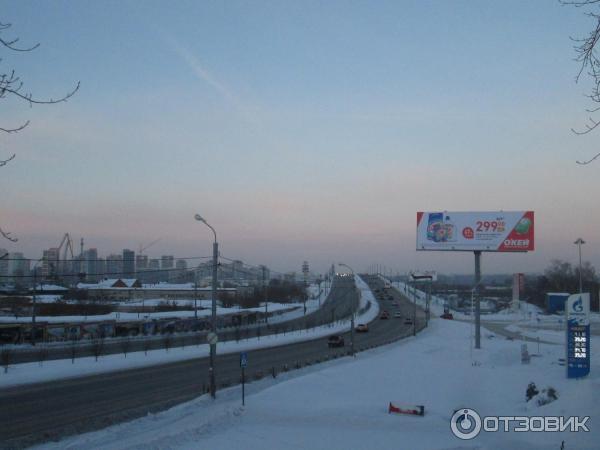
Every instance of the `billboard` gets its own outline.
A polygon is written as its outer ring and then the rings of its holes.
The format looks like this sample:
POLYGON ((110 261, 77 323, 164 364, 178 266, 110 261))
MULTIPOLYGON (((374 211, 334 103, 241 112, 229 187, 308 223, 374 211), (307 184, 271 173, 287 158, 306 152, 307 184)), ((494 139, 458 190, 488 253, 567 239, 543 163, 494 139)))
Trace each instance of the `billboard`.
POLYGON ((437 280, 437 272, 435 271, 420 271, 416 272, 412 272, 410 273, 410 277, 411 281, 420 282, 418 281, 432 282, 436 282, 437 280))
POLYGON ((417 250, 468 251, 513 252, 534 251, 534 211, 498 211, 476 212, 443 212, 417 212, 417 250))

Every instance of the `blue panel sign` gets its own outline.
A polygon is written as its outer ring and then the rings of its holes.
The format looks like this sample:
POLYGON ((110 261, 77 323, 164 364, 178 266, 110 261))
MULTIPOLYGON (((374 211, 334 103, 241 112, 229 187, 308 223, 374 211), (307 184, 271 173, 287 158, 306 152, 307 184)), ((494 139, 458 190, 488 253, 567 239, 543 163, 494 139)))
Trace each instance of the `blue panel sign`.
POLYGON ((580 378, 588 375, 590 370, 590 336, 589 313, 589 293, 571 295, 566 303, 567 325, 567 331, 566 335, 567 343, 567 378, 580 378))
POLYGON ((241 368, 245 368, 247 365, 248 357, 246 352, 242 352, 241 354, 240 352, 240 366, 241 368))

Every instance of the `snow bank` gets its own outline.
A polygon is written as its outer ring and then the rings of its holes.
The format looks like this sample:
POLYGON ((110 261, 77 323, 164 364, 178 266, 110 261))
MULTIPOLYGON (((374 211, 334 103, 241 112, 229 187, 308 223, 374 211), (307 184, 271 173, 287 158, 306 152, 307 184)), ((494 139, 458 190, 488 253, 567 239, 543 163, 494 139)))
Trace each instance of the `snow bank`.
POLYGON ((564 350, 561 346, 544 345, 541 354, 525 366, 520 363, 520 343, 498 339, 484 340, 482 349, 470 352, 470 325, 454 321, 432 320, 429 327, 416 337, 358 354, 356 359, 344 358, 246 385, 246 406, 242 408, 240 386, 220 391, 215 402, 204 396, 170 410, 96 432, 41 446, 45 449, 105 448, 118 449, 166 448, 171 449, 224 448, 242 448, 246 450, 284 449, 345 449, 392 448, 437 450, 476 448, 482 450, 500 449, 523 450, 559 449, 564 439, 566 449, 597 450, 600 439, 598 392, 600 387, 599 338, 593 338, 591 376, 582 380, 566 380, 565 367, 557 364, 564 350), (483 416, 564 415, 591 416, 590 433, 518 433, 512 432, 482 433, 472 441, 462 441, 451 434, 449 418, 458 407, 471 407, 483 416), (525 390, 532 380, 540 389, 551 386, 558 390, 559 399, 541 407, 534 402, 525 402, 525 390), (389 400, 425 405, 425 417, 389 415, 387 409, 389 400))

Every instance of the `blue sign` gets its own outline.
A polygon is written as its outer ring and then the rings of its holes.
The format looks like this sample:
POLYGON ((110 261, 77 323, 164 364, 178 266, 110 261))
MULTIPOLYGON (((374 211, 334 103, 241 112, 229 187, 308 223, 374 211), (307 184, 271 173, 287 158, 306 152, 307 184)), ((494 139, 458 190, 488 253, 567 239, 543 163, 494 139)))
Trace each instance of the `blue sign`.
POLYGON ((567 378, 580 378, 588 375, 590 371, 590 335, 589 312, 589 294, 577 294, 569 296, 566 307, 567 317, 567 378))
POLYGON ((241 368, 245 368, 247 365, 248 357, 246 352, 242 352, 241 354, 240 352, 240 366, 241 368))

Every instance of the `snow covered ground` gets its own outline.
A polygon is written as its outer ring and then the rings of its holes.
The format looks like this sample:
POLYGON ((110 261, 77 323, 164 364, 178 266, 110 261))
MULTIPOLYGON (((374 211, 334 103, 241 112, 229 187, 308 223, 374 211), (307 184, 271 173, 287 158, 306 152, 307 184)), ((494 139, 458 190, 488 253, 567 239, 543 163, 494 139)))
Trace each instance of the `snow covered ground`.
MULTIPOLYGON (((101 356, 97 362, 94 357, 77 358, 74 363, 69 359, 45 361, 41 366, 38 362, 11 365, 7 373, 0 371, 0 388, 67 378, 71 378, 153 365, 208 356, 209 352, 208 343, 198 346, 172 347, 168 352, 164 349, 147 351, 147 356, 143 351, 128 353, 126 358, 123 354, 116 354, 101 356)), ((347 319, 328 326, 321 326, 306 330, 266 336, 259 338, 243 339, 238 342, 232 341, 222 342, 217 345, 218 354, 235 353, 325 337, 331 334, 344 332, 350 330, 350 320, 347 319)), ((360 308, 366 307, 367 303, 371 302, 371 308, 356 317, 357 323, 368 323, 378 316, 379 310, 371 292, 366 284, 358 276, 356 282, 361 292, 360 308)))
MULTIPOLYGON (((107 314, 100 315, 76 316, 36 316, 36 322, 62 323, 65 322, 85 322, 116 321, 125 322, 134 320, 147 319, 172 318, 189 318, 195 315, 193 310, 187 311, 169 311, 146 313, 114 312, 107 314)), ((217 315, 222 315, 236 313, 242 311, 264 311, 264 304, 255 308, 245 308, 241 309, 237 307, 227 308, 217 306, 217 315)), ((282 310, 288 310, 300 307, 303 304, 291 303, 285 304, 269 302, 268 310, 272 312, 282 310)), ((13 323, 18 322, 29 323, 32 321, 31 316, 21 316, 17 319, 12 316, 1 316, 0 322, 6 322, 13 323)), ((198 309, 197 313, 198 317, 206 317, 211 315, 210 305, 210 301, 204 300, 202 306, 204 309, 198 309), (208 301, 208 306, 205 305, 208 301)), ((198 302, 198 308, 202 307, 198 302)))
MULTIPOLYGON (((564 315, 558 314, 549 315, 544 313, 542 309, 535 305, 524 302, 520 302, 520 309, 515 311, 509 310, 505 310, 492 314, 482 314, 482 321, 493 321, 498 322, 502 321, 509 322, 515 322, 546 325, 559 327, 564 326, 564 315)), ((424 307, 426 295, 424 291, 418 289, 414 290, 412 286, 408 287, 404 282, 393 282, 393 286, 413 300, 412 292, 416 292, 417 303, 424 307)), ((430 308, 433 314, 443 314, 444 299, 443 299, 432 294, 430 308)), ((452 310, 453 318, 471 320, 472 316, 452 310)), ((590 323, 600 323, 600 314, 596 312, 590 312, 590 323)))
POLYGON ((215 403, 206 395, 167 411, 95 432, 73 437, 61 442, 42 445, 42 449, 218 449, 241 448, 246 450, 285 449, 369 449, 398 448, 415 450, 464 449, 559 450, 564 439, 566 449, 597 449, 600 441, 600 406, 597 401, 600 390, 600 338, 592 338, 592 370, 588 379, 566 380, 564 367, 557 360, 565 355, 563 346, 542 345, 540 357, 534 357, 527 366, 520 363, 520 342, 501 339, 484 339, 481 350, 470 351, 470 326, 465 323, 435 319, 419 336, 358 354, 356 359, 347 358, 280 375, 276 380, 266 379, 247 385, 246 407, 241 407, 241 388, 237 386, 219 392, 215 403), (473 408, 482 416, 591 416, 587 424, 591 432, 536 432, 482 432, 472 441, 461 441, 450 432, 450 419, 454 410, 463 407, 473 408), (525 400, 525 389, 532 380, 541 389, 552 385, 558 392, 558 400, 542 407, 525 400), (393 415, 388 414, 389 401, 425 405, 425 417, 393 415))

